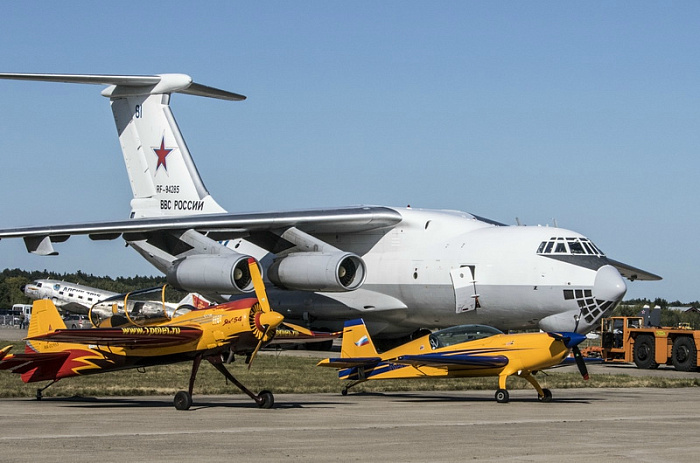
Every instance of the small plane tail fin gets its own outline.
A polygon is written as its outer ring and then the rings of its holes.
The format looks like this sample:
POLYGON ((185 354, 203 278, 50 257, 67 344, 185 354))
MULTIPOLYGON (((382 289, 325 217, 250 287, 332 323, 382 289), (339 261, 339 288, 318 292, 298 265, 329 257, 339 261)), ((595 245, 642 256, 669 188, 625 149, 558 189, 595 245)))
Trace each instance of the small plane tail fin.
POLYGON ((32 314, 29 325, 27 337, 39 336, 60 329, 66 329, 66 326, 57 309, 53 302, 47 299, 43 299, 34 301, 32 310, 32 314))
POLYGON ((0 73, 0 79, 5 79, 109 85, 101 94, 109 98, 133 194, 131 205, 131 218, 138 218, 221 213, 226 212, 211 196, 204 185, 170 109, 170 97, 173 92, 236 101, 245 100, 245 96, 195 83, 190 76, 182 74, 140 75, 20 74, 0 73))
POLYGON ((376 357, 378 354, 363 320, 361 319, 347 321, 345 324, 342 337, 341 352, 341 358, 352 357, 352 358, 363 357, 376 357))

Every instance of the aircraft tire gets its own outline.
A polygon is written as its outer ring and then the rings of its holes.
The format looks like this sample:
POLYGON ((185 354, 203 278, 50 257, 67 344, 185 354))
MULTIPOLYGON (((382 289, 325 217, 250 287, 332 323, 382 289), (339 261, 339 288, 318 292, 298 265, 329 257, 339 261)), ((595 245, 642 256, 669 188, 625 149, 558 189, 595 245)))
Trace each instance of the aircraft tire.
POLYGON ((498 403, 508 403, 509 401, 509 394, 507 390, 505 389, 498 389, 495 394, 495 398, 498 403))
POLYGON ((191 407, 192 403, 192 398, 188 391, 179 391, 174 398, 174 405, 177 410, 187 410, 191 407))
POLYGON ((674 339, 672 350, 672 364, 677 371, 694 371, 697 367, 697 350, 693 338, 689 336, 682 336, 674 339))
POLYGON ((259 407, 265 409, 269 409, 273 407, 274 403, 274 397, 271 391, 264 390, 258 394, 258 398, 261 401, 258 403, 259 407))
POLYGON ((653 336, 649 335, 640 335, 635 339, 633 356, 635 365, 639 368, 646 369, 653 369, 658 368, 659 364, 655 362, 655 342, 653 336))
POLYGON ((552 394, 550 390, 545 388, 544 390, 543 388, 543 396, 538 396, 539 401, 547 403, 552 401, 552 394))

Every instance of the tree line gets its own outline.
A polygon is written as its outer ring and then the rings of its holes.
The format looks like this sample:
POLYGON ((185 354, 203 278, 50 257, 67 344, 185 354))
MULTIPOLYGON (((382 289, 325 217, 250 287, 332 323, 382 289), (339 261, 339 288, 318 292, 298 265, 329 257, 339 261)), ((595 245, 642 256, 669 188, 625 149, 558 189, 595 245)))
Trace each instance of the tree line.
MULTIPOLYGON (((166 284, 166 280, 164 276, 159 277, 147 276, 121 277, 113 278, 106 276, 97 276, 79 271, 75 273, 59 273, 47 271, 26 271, 19 269, 5 269, 0 274, 0 308, 9 308, 16 304, 30 304, 32 300, 23 294, 21 287, 38 279, 51 279, 98 288, 102 290, 111 291, 117 293, 126 293, 134 290, 160 286, 166 284)), ((184 297, 184 293, 178 291, 173 293, 174 297, 184 297)))

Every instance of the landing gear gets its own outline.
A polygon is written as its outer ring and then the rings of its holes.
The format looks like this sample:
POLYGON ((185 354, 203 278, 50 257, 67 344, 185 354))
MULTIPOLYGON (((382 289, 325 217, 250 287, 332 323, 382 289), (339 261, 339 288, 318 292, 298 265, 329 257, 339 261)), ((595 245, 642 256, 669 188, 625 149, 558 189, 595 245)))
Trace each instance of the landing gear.
POLYGON ((37 401, 38 401, 42 400, 43 396, 43 391, 45 390, 57 382, 57 380, 54 380, 42 388, 37 389, 36 393, 36 397, 37 401))
POLYGON ((508 403, 509 401, 509 394, 507 390, 505 389, 498 389, 495 394, 495 398, 498 403, 508 403))
POLYGON ((542 389, 543 394, 542 395, 538 395, 538 400, 542 402, 551 402, 552 400, 552 394, 550 390, 545 388, 546 389, 542 389))
POLYGON ((187 391, 179 391, 174 398, 174 405, 177 410, 187 410, 191 407, 192 403, 192 398, 191 394, 187 391))
MULTIPOLYGON (((235 378, 226 368, 223 363, 223 359, 219 356, 214 356, 206 358, 219 372, 238 388, 254 400, 259 407, 265 409, 269 409, 273 407, 274 403, 274 396, 271 392, 266 390, 262 391, 257 395, 254 394, 235 378)), ((177 410, 188 410, 192 404, 192 393, 197 372, 203 356, 199 354, 194 360, 190 379, 188 391, 179 391, 174 398, 174 405, 177 410)))
MULTIPOLYGON (((346 384, 341 391, 342 396, 346 396, 350 388, 353 387, 358 384, 362 383, 366 381, 366 379, 361 379, 357 380, 351 381, 346 384)), ((364 371, 361 367, 360 370, 360 376, 363 377, 364 375, 364 371)))

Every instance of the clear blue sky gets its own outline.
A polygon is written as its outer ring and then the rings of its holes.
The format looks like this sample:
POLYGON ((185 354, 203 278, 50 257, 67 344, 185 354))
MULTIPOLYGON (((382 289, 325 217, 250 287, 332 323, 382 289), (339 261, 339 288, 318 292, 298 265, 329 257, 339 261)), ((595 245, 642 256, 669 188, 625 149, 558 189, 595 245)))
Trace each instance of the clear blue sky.
MULTIPOLYGON (((663 282, 630 282, 627 296, 687 301, 699 300, 700 211, 696 183, 700 165, 700 2, 466 2, 357 1, 275 2, 149 2, 123 1, 115 2, 0 2, 0 66, 2 71, 123 74, 187 73, 197 82, 248 95, 246 102, 226 102, 176 94, 170 103, 206 184, 215 199, 230 211, 262 211, 365 204, 463 210, 511 224, 553 224, 583 233, 613 258, 664 276, 663 282)), ((131 195, 109 106, 97 86, 0 81, 0 228, 126 218, 131 195)), ((27 254, 20 239, 0 242, 0 267, 76 271, 113 276, 158 273, 119 241, 104 243, 77 236, 57 246, 61 256, 44 258, 27 254)))

